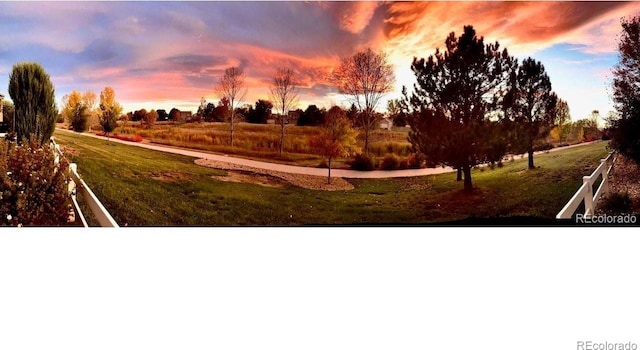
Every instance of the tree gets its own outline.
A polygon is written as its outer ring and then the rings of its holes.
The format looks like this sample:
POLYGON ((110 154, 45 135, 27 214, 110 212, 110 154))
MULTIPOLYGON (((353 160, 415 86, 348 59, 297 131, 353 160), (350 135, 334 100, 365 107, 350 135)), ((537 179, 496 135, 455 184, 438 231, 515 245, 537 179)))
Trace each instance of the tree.
POLYGON ((324 124, 324 120, 326 112, 324 109, 320 109, 315 105, 309 105, 305 111, 301 113, 297 123, 298 126, 304 126, 308 125, 312 126, 316 126, 324 124))
POLYGON ((392 99, 387 101, 387 113, 389 117, 393 121, 393 125, 399 127, 406 127, 408 120, 402 104, 402 101, 398 99, 392 99))
POLYGON ((255 104, 255 108, 251 107, 249 109, 246 116, 246 121, 250 123, 262 124, 266 124, 268 119, 271 115, 271 111, 274 105, 269 101, 259 99, 255 104))
POLYGON ((640 49, 640 15, 621 20, 622 30, 618 43, 618 49, 620 60, 613 70, 613 97, 615 108, 618 113, 618 118, 609 121, 611 132, 611 147, 630 159, 640 164, 640 119, 640 49))
POLYGON ((196 113, 200 118, 200 119, 204 119, 205 118, 204 114, 207 104, 207 102, 204 96, 202 98, 201 96, 200 104, 196 113))
POLYGON ((82 94, 82 100, 87 110, 88 115, 88 119, 89 129, 95 125, 99 125, 99 119, 98 112, 96 109, 97 96, 95 92, 89 90, 82 94))
POLYGON ((10 101, 6 100, 2 100, 2 110, 3 118, 8 124, 8 129, 12 132, 14 132, 14 127, 13 123, 14 119, 14 109, 15 111, 14 104, 10 101))
POLYGON ((70 124, 73 130, 77 132, 83 132, 87 130, 88 124, 90 117, 89 109, 86 104, 86 100, 83 99, 83 95, 74 89, 70 94, 65 95, 62 100, 63 105, 61 114, 70 124))
POLYGON ((135 121, 143 121, 147 113, 147 110, 143 108, 134 112, 133 115, 132 120, 135 121))
POLYGON ((355 125, 358 117, 359 112, 360 113, 356 105, 352 103, 350 107, 346 112, 346 114, 347 118, 351 121, 352 125, 355 125))
POLYGON ((229 119, 230 107, 229 100, 223 97, 219 101, 217 105, 213 110, 212 115, 213 120, 218 122, 222 122, 229 119))
POLYGON ((528 154, 528 169, 534 169, 534 143, 547 136, 555 120, 556 115, 555 110, 557 99, 556 94, 552 92, 551 82, 542 63, 531 58, 526 58, 511 75, 509 83, 509 89, 504 99, 504 108, 508 118, 514 121, 516 128, 515 137, 513 141, 517 150, 525 150, 528 154))
POLYGON ((117 120, 120 116, 122 112, 122 108, 120 104, 116 101, 115 96, 115 92, 112 87, 107 86, 100 94, 99 117, 100 124, 103 130, 108 137, 111 132, 116 128, 117 124, 117 120))
POLYGON ((403 93, 411 128, 409 139, 414 149, 425 155, 429 166, 447 165, 460 170, 464 175, 464 191, 472 191, 471 168, 486 161, 487 138, 491 133, 487 131, 491 116, 495 115, 504 96, 509 77, 517 62, 505 50, 500 51, 499 43, 485 45, 482 37, 478 38, 472 26, 465 26, 463 34, 457 38, 453 32, 446 38, 446 52, 442 53, 439 49, 427 59, 414 59, 411 67, 417 78, 413 93, 409 96, 405 88, 403 93))
POLYGON ((346 117, 345 112, 339 107, 333 106, 326 114, 320 133, 311 138, 310 143, 313 148, 317 150, 320 154, 328 159, 328 184, 331 184, 331 162, 333 158, 348 156, 358 151, 357 145, 357 132, 351 128, 350 122, 346 117))
POLYGON ((54 130, 58 113, 55 102, 54 89, 49 76, 45 71, 42 66, 37 63, 20 63, 14 65, 9 77, 9 85, 8 90, 11 98, 14 103, 15 131, 17 134, 17 138, 20 142, 24 138, 29 138, 33 135, 42 144, 48 142, 54 130))
POLYGON ((181 112, 180 110, 176 108, 172 108, 169 113, 169 119, 175 122, 180 121, 181 117, 181 112))
POLYGON ((233 148, 234 142, 234 132, 236 115, 235 108, 238 102, 240 102, 244 97, 247 91, 245 86, 244 73, 240 67, 232 67, 225 69, 224 75, 220 78, 216 90, 220 98, 226 98, 229 103, 229 114, 228 114, 230 125, 230 144, 233 148))
POLYGON ((601 139, 603 133, 599 130, 598 123, 599 115, 599 111, 593 110, 589 118, 581 120, 581 126, 583 130, 583 141, 587 141, 587 142, 596 140, 601 139))
POLYGON ((564 143, 567 139, 571 131, 571 118, 569 106, 565 100, 558 98, 555 108, 555 129, 557 133, 557 140, 564 143))
POLYGON ((359 52, 352 56, 342 60, 340 65, 334 73, 334 78, 341 93, 350 95, 353 102, 360 110, 358 126, 361 126, 364 132, 364 145, 365 153, 368 153, 369 141, 370 132, 378 127, 378 116, 374 111, 383 95, 392 90, 395 79, 392 66, 387 61, 387 57, 382 53, 374 53, 369 47, 367 50, 359 52))
POLYGON ((169 120, 169 113, 168 115, 165 109, 159 109, 156 111, 158 114, 158 120, 161 121, 165 121, 169 120))
POLYGON ((279 68, 274 75, 273 82, 271 88, 271 94, 274 105, 279 114, 277 121, 280 126, 280 134, 279 151, 281 155, 283 153, 284 143, 285 126, 288 122, 288 111, 296 107, 298 100, 298 92, 296 84, 293 77, 293 71, 288 68, 279 68))
POLYGON ((154 125, 158 118, 158 113, 154 110, 152 108, 152 110, 146 113, 142 121, 146 129, 152 129, 154 125))
POLYGON ((119 118, 120 121, 122 121, 121 130, 127 127, 132 115, 131 113, 125 113, 127 114, 122 114, 119 118))

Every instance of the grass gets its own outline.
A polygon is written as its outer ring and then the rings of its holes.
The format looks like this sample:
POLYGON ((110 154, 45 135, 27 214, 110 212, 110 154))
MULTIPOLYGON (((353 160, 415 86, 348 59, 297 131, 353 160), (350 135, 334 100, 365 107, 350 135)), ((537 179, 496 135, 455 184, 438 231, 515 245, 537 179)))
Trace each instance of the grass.
MULTIPOLYGON (((310 139, 321 131, 318 127, 287 125, 285 130, 284 154, 279 154, 280 125, 270 125, 242 123, 237 124, 234 134, 234 147, 229 146, 229 125, 225 123, 187 123, 159 122, 151 129, 144 129, 136 122, 129 122, 126 127, 121 126, 116 129, 117 133, 122 134, 139 135, 152 142, 173 146, 225 153, 288 164, 306 166, 318 166, 323 159, 310 146, 310 139)), ((370 151, 371 155, 381 158, 389 154, 405 157, 410 154, 410 144, 407 139, 408 131, 405 127, 393 131, 383 130, 376 130, 371 134, 370 151)), ((335 164, 337 168, 349 168, 345 161, 340 161, 335 164)), ((360 137, 361 148, 364 144, 364 139, 360 137)))
POLYGON ((463 194, 461 182, 456 182, 454 173, 422 177, 372 180, 368 179, 350 179, 356 188, 350 191, 332 192, 309 190, 291 186, 271 188, 253 184, 224 182, 215 180, 216 176, 224 176, 226 172, 194 165, 192 158, 153 151, 73 134, 57 132, 55 136, 58 143, 64 145, 71 160, 77 163, 81 175, 121 226, 252 226, 280 226, 318 224, 360 225, 365 224, 416 224, 441 223, 472 218, 519 217, 553 218, 581 184, 581 177, 592 172, 606 153, 606 143, 602 142, 536 156, 537 169, 527 170, 526 158, 505 163, 504 167, 493 169, 477 169, 473 171, 474 193, 463 194))

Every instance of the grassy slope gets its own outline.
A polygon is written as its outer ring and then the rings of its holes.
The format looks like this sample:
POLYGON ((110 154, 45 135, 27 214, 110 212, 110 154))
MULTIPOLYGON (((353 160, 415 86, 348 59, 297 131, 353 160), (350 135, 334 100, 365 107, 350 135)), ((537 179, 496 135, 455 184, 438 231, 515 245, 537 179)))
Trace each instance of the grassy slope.
POLYGON ((350 180, 356 187, 354 191, 340 192, 313 191, 290 186, 282 188, 270 188, 252 184, 244 184, 215 181, 212 177, 225 175, 224 171, 195 166, 192 158, 167 154, 65 133, 56 133, 57 142, 75 149, 70 159, 77 163, 82 176, 120 225, 135 226, 159 226, 260 225, 341 224, 389 223, 393 224, 443 222, 473 217, 516 216, 530 216, 553 218, 580 185, 582 176, 590 173, 606 153, 606 143, 600 143, 537 156, 536 164, 540 169, 526 170, 526 159, 507 162, 503 168, 474 170, 473 179, 476 190, 471 196, 461 193, 462 184, 455 181, 455 173, 415 178, 369 180, 350 180), (162 174, 169 175, 174 179, 170 181, 151 178, 162 174))

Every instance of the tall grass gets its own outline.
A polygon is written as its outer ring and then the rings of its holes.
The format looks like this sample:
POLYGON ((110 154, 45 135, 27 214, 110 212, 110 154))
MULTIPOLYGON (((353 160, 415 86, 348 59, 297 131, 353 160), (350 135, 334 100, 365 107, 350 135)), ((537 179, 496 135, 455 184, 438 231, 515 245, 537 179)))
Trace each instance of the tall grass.
MULTIPOLYGON (((120 126, 116 132, 123 134, 137 134, 148 140, 157 143, 182 147, 256 157, 260 157, 285 161, 292 159, 306 161, 317 164, 321 158, 310 145, 310 140, 320 132, 319 127, 289 125, 285 126, 284 155, 279 154, 280 125, 272 125, 241 123, 237 124, 234 136, 234 147, 230 147, 229 125, 225 123, 190 123, 176 124, 172 122, 158 122, 153 129, 145 129, 138 124, 129 122, 126 127, 120 126)), ((381 159, 388 155, 394 155, 400 157, 408 157, 411 152, 410 144, 407 140, 407 133, 403 130, 399 131, 377 130, 372 133, 370 145, 370 155, 381 159)), ((364 146, 364 140, 359 138, 360 146, 364 146)))

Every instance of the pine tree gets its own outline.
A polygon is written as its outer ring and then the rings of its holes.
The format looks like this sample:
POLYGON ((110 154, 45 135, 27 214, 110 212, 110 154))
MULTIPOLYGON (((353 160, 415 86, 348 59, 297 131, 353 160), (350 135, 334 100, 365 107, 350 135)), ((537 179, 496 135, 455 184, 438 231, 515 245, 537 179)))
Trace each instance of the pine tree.
POLYGON ((47 143, 54 131, 58 113, 55 101, 55 92, 49 76, 40 64, 31 62, 15 64, 9 77, 9 86, 8 90, 15 107, 14 113, 15 117, 15 130, 19 141, 33 137, 41 144, 47 143))

